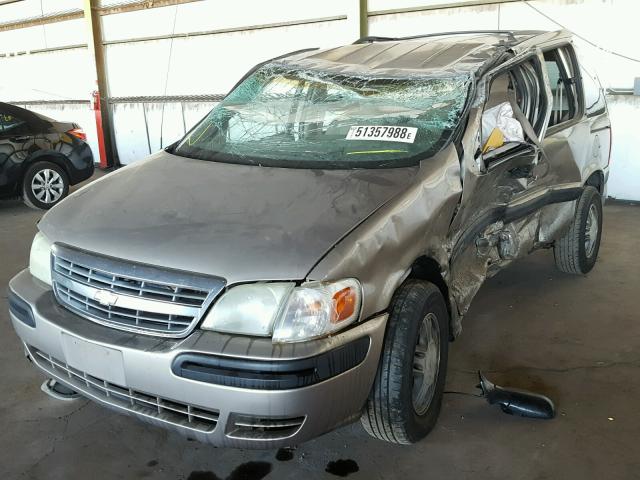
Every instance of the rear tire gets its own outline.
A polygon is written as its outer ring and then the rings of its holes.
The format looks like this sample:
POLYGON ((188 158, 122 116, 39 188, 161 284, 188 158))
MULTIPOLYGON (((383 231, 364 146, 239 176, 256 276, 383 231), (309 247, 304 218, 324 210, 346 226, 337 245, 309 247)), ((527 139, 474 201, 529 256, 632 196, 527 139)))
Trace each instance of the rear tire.
POLYGON ((26 205, 32 208, 39 209, 49 209, 66 197, 69 191, 69 180, 65 171, 59 166, 51 162, 45 161, 41 161, 35 163, 28 168, 25 174, 22 187, 23 199, 26 205))
POLYGON ((554 255, 556 266, 560 271, 571 274, 587 274, 594 266, 597 259, 601 239, 603 214, 601 197, 598 191, 592 186, 587 186, 578 201, 574 218, 568 231, 564 237, 556 241, 554 245, 554 255))
POLYGON ((449 335, 449 317, 445 301, 439 289, 428 281, 408 280, 397 290, 392 300, 383 349, 374 384, 361 419, 364 428, 371 436, 391 443, 412 444, 424 438, 434 427, 440 411, 446 378, 449 335))

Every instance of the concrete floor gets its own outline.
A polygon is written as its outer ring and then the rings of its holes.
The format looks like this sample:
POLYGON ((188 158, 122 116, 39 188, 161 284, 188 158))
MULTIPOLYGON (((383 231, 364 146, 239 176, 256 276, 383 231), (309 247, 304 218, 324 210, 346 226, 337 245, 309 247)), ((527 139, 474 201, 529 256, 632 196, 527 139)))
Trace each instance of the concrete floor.
POLYGON ((555 271, 551 251, 537 252, 494 277, 481 289, 465 322, 463 336, 451 346, 448 390, 473 392, 478 368, 499 383, 533 389, 548 395, 555 400, 559 415, 551 422, 508 417, 476 398, 447 393, 439 422, 430 437, 412 447, 392 446, 368 437, 357 423, 298 447, 290 461, 276 460, 276 451, 248 451, 216 449, 114 413, 82 400, 71 403, 56 402, 39 391, 43 378, 27 361, 9 323, 5 289, 8 280, 28 263, 29 246, 42 212, 30 210, 17 201, 0 201, 0 321, 6 334, 0 336, 0 478, 69 479, 139 478, 209 480, 234 479, 334 478, 324 470, 331 461, 346 460, 342 473, 360 469, 349 478, 414 479, 621 479, 640 478, 640 327, 638 315, 640 292, 640 206, 609 203, 605 209, 605 231, 598 264, 587 277, 573 277, 555 271))

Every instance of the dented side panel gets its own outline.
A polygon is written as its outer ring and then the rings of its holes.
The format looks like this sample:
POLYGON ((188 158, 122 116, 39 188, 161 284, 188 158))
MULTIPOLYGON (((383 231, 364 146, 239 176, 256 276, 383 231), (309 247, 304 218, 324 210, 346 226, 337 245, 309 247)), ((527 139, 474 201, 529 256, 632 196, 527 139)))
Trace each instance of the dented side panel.
MULTIPOLYGON (((534 149, 516 153, 487 166, 487 171, 483 172, 473 154, 477 149, 477 142, 474 148, 468 149, 464 160, 465 190, 462 203, 451 227, 448 240, 451 246, 449 287, 460 315, 464 315, 468 309, 472 300, 486 278, 510 261, 524 255, 532 250, 539 217, 535 209, 512 213, 513 218, 512 222, 507 223, 509 212, 515 212, 508 207, 529 194, 529 202, 535 201, 536 193, 530 194, 531 186, 528 179, 520 177, 517 173, 519 167, 535 163, 539 153, 534 149)), ((477 128, 481 113, 479 109, 473 112, 475 119, 470 124, 468 133, 469 140, 478 138, 473 129, 477 128)))
POLYGON ((308 280, 329 280, 352 276, 360 279, 364 289, 363 319, 386 309, 394 292, 406 276, 415 260, 424 255, 437 261, 446 278, 449 252, 446 238, 452 218, 462 192, 459 159, 454 146, 450 146, 437 155, 422 162, 413 185, 378 211, 327 254, 308 275, 308 280))
MULTIPOLYGON (((417 258, 425 256, 435 260, 448 287, 452 318, 452 332, 455 336, 461 332, 461 320, 484 281, 514 260, 530 253, 535 249, 551 245, 565 233, 574 215, 576 202, 589 175, 604 168, 601 141, 596 134, 603 116, 590 119, 580 111, 580 120, 561 130, 555 129, 546 135, 552 103, 552 98, 541 49, 537 44, 513 50, 514 58, 477 80, 476 93, 467 116, 467 124, 458 151, 452 145, 432 159, 424 160, 412 186, 383 207, 329 252, 308 275, 308 280, 329 280, 354 275, 362 280, 364 289, 363 319, 386 309, 395 290, 406 277, 417 258), (543 99, 539 108, 544 109, 544 121, 529 145, 488 164, 476 153, 480 146, 480 129, 483 107, 488 95, 489 77, 526 59, 536 61, 543 99)), ((566 41, 566 34, 548 35, 548 42, 566 41)))

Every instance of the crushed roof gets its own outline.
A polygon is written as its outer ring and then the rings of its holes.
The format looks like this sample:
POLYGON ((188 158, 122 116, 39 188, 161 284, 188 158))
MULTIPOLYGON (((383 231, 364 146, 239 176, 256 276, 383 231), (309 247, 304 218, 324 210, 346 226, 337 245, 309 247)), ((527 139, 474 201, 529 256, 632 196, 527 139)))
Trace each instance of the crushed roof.
POLYGON ((365 38, 354 44, 318 51, 305 52, 283 59, 283 62, 315 69, 348 73, 391 74, 422 73, 453 73, 458 74, 474 72, 513 46, 543 32, 523 31, 508 32, 470 32, 450 33, 421 37, 410 37, 399 39, 373 37, 365 38))

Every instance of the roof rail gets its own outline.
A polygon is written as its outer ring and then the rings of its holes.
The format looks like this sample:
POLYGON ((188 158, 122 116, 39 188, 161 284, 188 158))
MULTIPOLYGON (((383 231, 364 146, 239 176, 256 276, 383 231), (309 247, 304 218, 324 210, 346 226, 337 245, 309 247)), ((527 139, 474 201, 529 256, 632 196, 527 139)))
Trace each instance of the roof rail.
POLYGON ((378 42, 407 40, 443 36, 457 35, 480 34, 509 35, 514 40, 516 40, 515 34, 534 35, 542 33, 544 31, 534 30, 522 30, 518 31, 502 30, 472 30, 468 31, 461 31, 445 32, 425 34, 402 37, 386 37, 372 36, 362 37, 353 44, 358 44, 378 42))
POLYGON ((367 37, 362 37, 354 42, 354 44, 358 44, 371 43, 381 41, 392 41, 399 40, 399 38, 388 37, 372 36, 365 36, 367 37))

